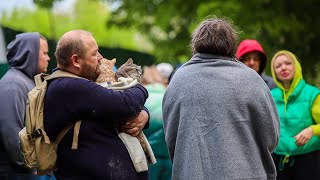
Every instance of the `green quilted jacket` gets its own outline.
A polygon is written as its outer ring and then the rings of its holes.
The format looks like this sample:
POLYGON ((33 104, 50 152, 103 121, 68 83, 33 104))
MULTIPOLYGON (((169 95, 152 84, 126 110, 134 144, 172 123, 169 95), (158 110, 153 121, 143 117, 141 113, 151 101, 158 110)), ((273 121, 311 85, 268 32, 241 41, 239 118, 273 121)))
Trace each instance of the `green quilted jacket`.
MULTIPOLYGON (((320 118, 320 109, 314 107, 319 107, 319 97, 320 91, 318 88, 308 84, 303 80, 301 67, 299 62, 293 54, 287 51, 281 51, 276 54, 285 53, 289 54, 294 61, 296 69, 295 75, 293 80, 289 89, 285 89, 281 82, 276 78, 272 67, 272 75, 278 87, 270 91, 273 96, 280 118, 280 139, 277 147, 275 151, 276 154, 288 156, 306 154, 313 151, 320 149, 320 139, 319 132, 320 124, 317 124, 320 118), (311 126, 314 132, 314 136, 303 146, 297 146, 295 142, 296 142, 295 136, 303 130, 311 126)), ((271 63, 273 68, 273 60, 271 63)))

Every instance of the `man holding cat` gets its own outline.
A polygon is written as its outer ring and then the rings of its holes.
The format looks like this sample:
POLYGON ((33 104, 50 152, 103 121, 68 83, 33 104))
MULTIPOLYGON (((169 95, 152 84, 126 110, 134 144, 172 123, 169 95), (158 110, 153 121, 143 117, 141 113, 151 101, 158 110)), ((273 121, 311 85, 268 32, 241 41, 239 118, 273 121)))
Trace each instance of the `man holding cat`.
POLYGON ((82 119, 78 139, 78 150, 71 150, 73 134, 72 128, 63 138, 58 147, 57 171, 55 175, 60 179, 148 179, 148 171, 140 173, 136 173, 127 150, 125 146, 117 135, 119 130, 114 127, 120 126, 127 133, 133 135, 137 135, 148 122, 149 115, 143 106, 148 96, 146 89, 142 85, 137 85, 127 90, 121 91, 116 91, 102 87, 94 82, 100 74, 99 66, 99 62, 102 58, 95 40, 91 33, 83 30, 75 30, 65 33, 58 42, 55 54, 58 66, 58 71, 64 71, 80 77, 78 78, 57 78, 50 81, 48 87, 45 98, 44 123, 46 131, 50 139, 55 139, 62 129, 82 119))

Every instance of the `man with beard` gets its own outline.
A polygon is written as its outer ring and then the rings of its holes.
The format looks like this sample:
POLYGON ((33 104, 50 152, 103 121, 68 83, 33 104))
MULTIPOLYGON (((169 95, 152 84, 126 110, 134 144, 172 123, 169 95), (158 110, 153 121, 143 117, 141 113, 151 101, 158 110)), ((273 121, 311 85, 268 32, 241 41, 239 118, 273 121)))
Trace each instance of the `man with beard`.
POLYGON ((99 61, 103 58, 99 52, 96 41, 93 36, 89 32, 82 30, 74 30, 66 33, 61 37, 57 44, 55 54, 58 66, 58 71, 63 71, 80 77, 78 78, 64 77, 56 78, 48 82, 48 88, 46 92, 44 108, 44 126, 48 136, 51 140, 55 140, 60 132, 69 125, 81 120, 81 125, 78 137, 78 149, 74 150, 71 149, 73 138, 73 128, 71 128, 59 143, 57 154, 58 154, 56 175, 58 179, 148 179, 148 172, 137 173, 132 163, 126 147, 122 142, 117 135, 120 129, 129 134, 135 136, 140 132, 148 121, 149 116, 146 109, 143 106, 148 96, 146 89, 142 85, 137 85, 129 89, 122 91, 116 91, 105 88, 95 83, 96 78, 100 75, 99 65, 99 61))

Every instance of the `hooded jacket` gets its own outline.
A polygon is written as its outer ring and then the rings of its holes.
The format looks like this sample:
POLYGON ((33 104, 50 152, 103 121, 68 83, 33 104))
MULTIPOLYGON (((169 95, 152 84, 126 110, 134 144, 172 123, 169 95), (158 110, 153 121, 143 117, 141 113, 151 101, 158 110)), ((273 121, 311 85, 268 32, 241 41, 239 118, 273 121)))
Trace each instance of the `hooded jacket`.
POLYGON ((255 51, 260 53, 261 57, 260 67, 258 73, 268 86, 271 90, 272 89, 276 87, 276 85, 271 77, 264 74, 265 66, 266 68, 267 58, 266 54, 264 51, 261 45, 256 40, 246 39, 247 40, 243 40, 239 45, 236 52, 236 56, 241 62, 242 57, 248 53, 253 52, 255 51))
POLYGON ((279 119, 273 99, 267 86, 255 71, 249 68, 232 58, 212 55, 211 54, 197 53, 178 70, 172 79, 164 96, 163 103, 163 114, 165 137, 166 142, 168 146, 170 157, 173 163, 172 179, 249 179, 276 179, 276 170, 271 155, 277 144, 279 136, 279 119))
POLYGON ((280 119, 280 134, 281 134, 279 143, 275 151, 276 154, 289 156, 292 155, 296 155, 305 154, 320 149, 320 95, 319 97, 320 91, 318 88, 308 84, 303 80, 301 66, 295 55, 288 51, 282 50, 275 54, 273 58, 271 63, 272 67, 271 69, 272 75, 276 84, 277 84, 277 88, 270 90, 273 96, 279 113, 280 119), (295 69, 295 73, 291 84, 289 89, 285 89, 282 83, 277 78, 274 71, 273 65, 276 57, 283 54, 289 57, 294 61, 295 69), (298 147, 295 142, 297 140, 293 137, 295 136, 307 127, 311 127, 313 129, 314 135, 304 146, 298 147))
POLYGON ((9 66, 9 69, 0 81, 0 138, 0 174, 10 168, 14 168, 15 172, 28 172, 24 167, 24 163, 21 157, 18 134, 20 130, 24 127, 25 110, 26 106, 28 92, 35 86, 33 78, 37 73, 38 69, 39 50, 40 42, 40 34, 35 32, 33 33, 26 33, 18 34, 14 40, 7 45, 7 58, 9 66))

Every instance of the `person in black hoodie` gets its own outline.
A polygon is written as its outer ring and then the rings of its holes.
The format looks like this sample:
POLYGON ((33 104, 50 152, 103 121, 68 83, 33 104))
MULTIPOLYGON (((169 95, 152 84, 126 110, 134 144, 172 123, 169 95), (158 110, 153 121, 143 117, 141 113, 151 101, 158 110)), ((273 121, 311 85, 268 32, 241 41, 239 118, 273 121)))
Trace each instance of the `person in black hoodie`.
POLYGON ((30 90, 35 87, 34 78, 35 74, 46 72, 50 58, 48 55, 48 47, 47 40, 37 32, 30 33, 23 33, 16 35, 15 39, 8 44, 7 49, 7 60, 8 58, 9 69, 0 81, 0 179, 34 179, 35 177, 30 170, 25 167, 21 155, 20 150, 18 133, 24 126, 25 111, 27 100, 27 95, 30 90))

